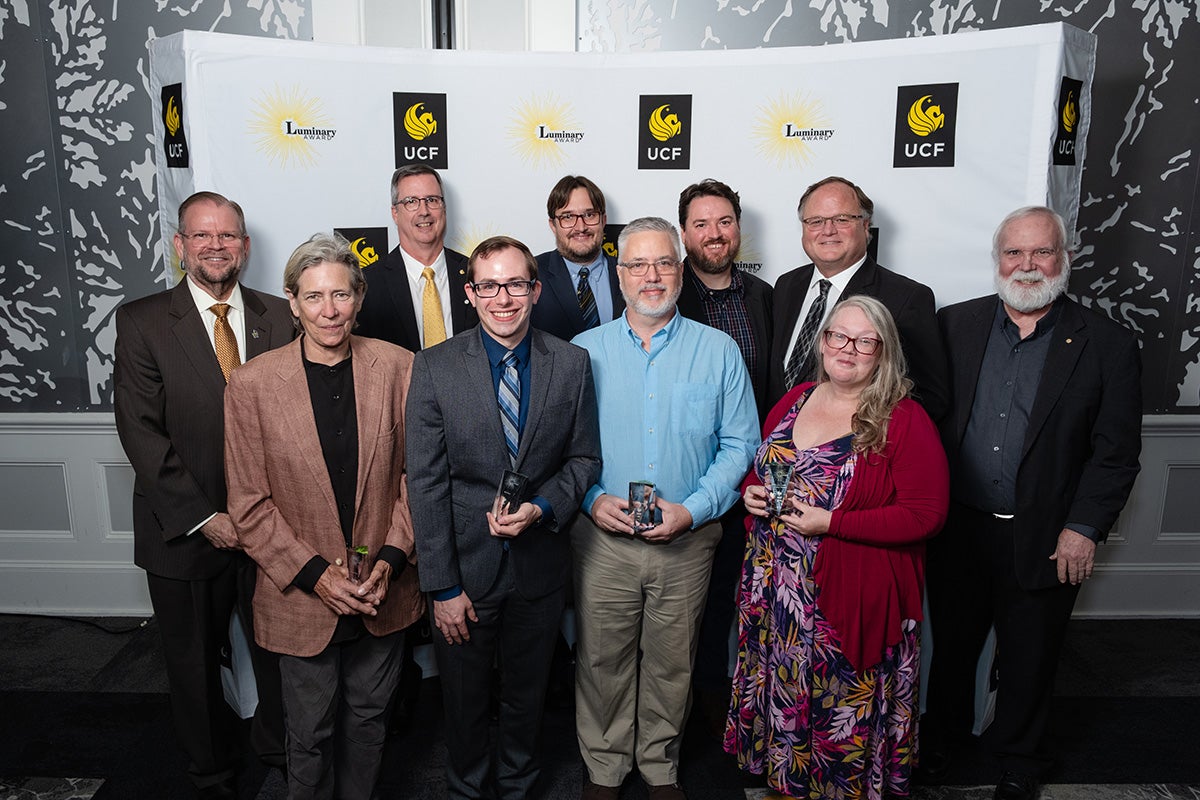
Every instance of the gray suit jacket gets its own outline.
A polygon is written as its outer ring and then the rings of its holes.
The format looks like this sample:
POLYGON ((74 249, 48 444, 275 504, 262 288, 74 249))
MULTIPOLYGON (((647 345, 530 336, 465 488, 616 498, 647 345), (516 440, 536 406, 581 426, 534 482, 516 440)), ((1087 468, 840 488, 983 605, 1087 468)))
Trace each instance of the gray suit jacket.
MULTIPOLYGON (((422 591, 437 591, 459 584, 469 597, 481 595, 492 586, 502 560, 504 540, 490 535, 485 514, 491 507, 503 471, 510 468, 492 377, 478 327, 416 355, 406 411, 406 424, 409 491, 422 591)), ((600 464, 598 415, 589 357, 584 350, 535 329, 531 331, 529 407, 515 469, 529 478, 529 494, 546 498, 554 513, 554 525, 537 524, 508 541, 519 593, 533 600, 564 585, 570 568, 567 527, 589 486, 598 478, 600 464)))
MULTIPOLYGON (((173 289, 127 303, 117 310, 114 379, 114 407, 118 434, 135 474, 133 505, 136 565, 160 577, 195 580, 210 577, 225 567, 234 552, 215 549, 201 533, 186 533, 215 513, 227 511, 223 454, 225 381, 189 288, 182 282, 173 289)), ((243 288, 247 360, 292 340, 296 332, 285 300, 243 288)))

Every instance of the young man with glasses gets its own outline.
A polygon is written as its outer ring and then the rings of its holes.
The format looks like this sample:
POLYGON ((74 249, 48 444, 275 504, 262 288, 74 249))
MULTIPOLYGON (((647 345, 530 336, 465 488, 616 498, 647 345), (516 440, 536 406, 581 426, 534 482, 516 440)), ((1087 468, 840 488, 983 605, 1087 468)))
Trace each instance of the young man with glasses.
POLYGON ((443 185, 437 172, 426 164, 411 164, 396 169, 391 178, 391 212, 399 238, 399 244, 386 258, 363 270, 371 290, 366 295, 358 319, 357 334, 391 342, 414 352, 436 344, 477 324, 477 316, 466 295, 467 257, 444 247, 446 204, 443 185))
POLYGON ((625 308, 617 278, 615 257, 606 253, 603 246, 606 221, 605 198, 598 186, 586 177, 568 175, 559 180, 551 191, 547 202, 548 223, 557 247, 536 257, 544 291, 533 311, 533 327, 567 340, 587 329, 606 323, 619 316, 625 308))
POLYGON ((930 288, 879 265, 867 252, 874 204, 861 188, 843 177, 830 176, 809 186, 800 199, 798 211, 802 227, 802 246, 812 263, 787 272, 776 281, 773 299, 774 332, 772 340, 768 405, 774 404, 792 387, 811 378, 815 369, 815 341, 839 298, 857 294, 872 296, 884 303, 895 319, 914 386, 913 395, 936 423, 946 412, 949 402, 947 370, 935 314, 934 296, 930 288))
POLYGON ((480 325, 416 356, 406 415, 409 500, 415 528, 421 586, 430 596, 435 656, 441 678, 446 727, 448 796, 455 800, 488 796, 514 800, 529 797, 539 774, 539 734, 551 662, 565 600, 570 557, 566 528, 599 471, 599 438, 594 387, 586 351, 530 327, 530 315, 542 292, 535 259, 523 243, 500 235, 481 242, 469 259, 467 295, 478 313, 480 325), (500 672, 496 753, 488 747, 493 664, 500 672), (513 472, 524 478, 525 490, 506 506, 493 504, 499 487, 510 485, 513 472))

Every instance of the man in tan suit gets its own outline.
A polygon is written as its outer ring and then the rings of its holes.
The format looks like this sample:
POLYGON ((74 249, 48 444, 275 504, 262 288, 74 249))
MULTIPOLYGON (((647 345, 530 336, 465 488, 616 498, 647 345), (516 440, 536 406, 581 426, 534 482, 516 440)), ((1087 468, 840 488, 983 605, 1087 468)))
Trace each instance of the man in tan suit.
POLYGON ((319 234, 297 248, 285 266, 284 289, 303 334, 299 340, 235 371, 226 394, 226 465, 230 514, 244 549, 261 566, 254 601, 256 639, 264 648, 279 653, 287 738, 289 799, 330 798, 369 800, 378 777, 386 729, 386 710, 399 678, 404 629, 423 611, 414 569, 405 568, 416 560, 406 491, 403 416, 412 363, 412 354, 386 342, 350 336, 367 286, 346 241, 319 234), (356 582, 348 567, 353 549, 365 547, 374 566, 356 582))

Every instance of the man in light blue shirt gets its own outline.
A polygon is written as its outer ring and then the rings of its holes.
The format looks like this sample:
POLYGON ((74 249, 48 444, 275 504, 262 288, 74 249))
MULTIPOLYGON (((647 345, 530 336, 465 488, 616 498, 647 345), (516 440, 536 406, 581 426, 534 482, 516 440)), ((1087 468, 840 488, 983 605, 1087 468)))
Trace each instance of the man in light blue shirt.
POLYGON ((597 391, 603 464, 599 481, 586 493, 582 514, 572 529, 579 626, 576 705, 579 744, 588 772, 581 800, 614 800, 635 762, 653 800, 683 800, 677 781, 680 744, 687 712, 692 666, 714 550, 721 534, 719 518, 735 501, 758 443, 757 413, 748 373, 736 343, 727 334, 681 316, 676 310, 682 279, 678 234, 664 219, 649 217, 631 221, 620 234, 618 274, 626 308, 624 316, 577 336, 573 342, 589 351, 597 391), (646 480, 655 484, 662 521, 649 529, 636 531, 628 514, 629 483, 646 480))

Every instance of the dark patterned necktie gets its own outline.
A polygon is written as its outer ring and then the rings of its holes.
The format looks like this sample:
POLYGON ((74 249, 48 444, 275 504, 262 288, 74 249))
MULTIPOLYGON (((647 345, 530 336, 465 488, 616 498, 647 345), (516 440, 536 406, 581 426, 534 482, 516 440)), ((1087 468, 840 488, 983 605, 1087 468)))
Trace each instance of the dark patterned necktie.
POLYGON ((577 297, 584 321, 585 330, 597 327, 600 323, 595 298, 589 283, 590 272, 588 268, 580 268, 577 287, 577 297))
POLYGON ((815 359, 813 353, 813 346, 821 323, 824 317, 828 294, 832 282, 826 279, 821 279, 818 284, 820 294, 814 301, 804 321, 785 371, 786 387, 789 389, 811 377, 815 367, 815 359))
POLYGON ((515 465, 519 443, 520 384, 515 353, 507 351, 500 362, 503 369, 498 388, 498 398, 503 431, 511 463, 515 465))

